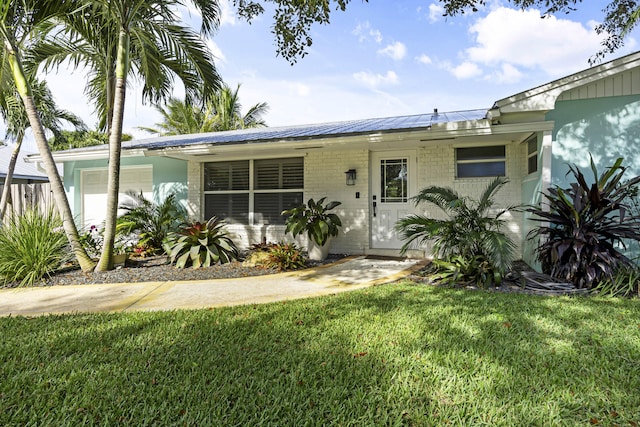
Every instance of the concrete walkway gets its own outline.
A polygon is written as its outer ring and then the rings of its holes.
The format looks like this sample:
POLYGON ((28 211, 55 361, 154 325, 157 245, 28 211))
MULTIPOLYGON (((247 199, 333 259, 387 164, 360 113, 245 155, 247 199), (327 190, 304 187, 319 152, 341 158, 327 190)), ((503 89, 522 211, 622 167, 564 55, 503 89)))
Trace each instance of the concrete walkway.
POLYGON ((423 265, 419 260, 403 259, 386 259, 360 256, 346 258, 335 263, 313 269, 255 277, 195 281, 178 281, 42 287, 9 289, 0 289, 0 316, 30 316, 48 314, 102 312, 156 311, 160 310, 191 309, 270 302, 331 294, 394 281, 406 276, 423 265))

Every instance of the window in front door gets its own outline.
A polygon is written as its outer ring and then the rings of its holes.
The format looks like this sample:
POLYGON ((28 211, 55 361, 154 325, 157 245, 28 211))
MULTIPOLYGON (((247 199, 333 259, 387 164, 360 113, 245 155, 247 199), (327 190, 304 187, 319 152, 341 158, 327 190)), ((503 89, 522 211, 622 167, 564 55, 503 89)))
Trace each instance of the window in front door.
POLYGON ((381 203, 406 203, 408 200, 408 162, 406 157, 399 159, 385 159, 381 160, 381 203))

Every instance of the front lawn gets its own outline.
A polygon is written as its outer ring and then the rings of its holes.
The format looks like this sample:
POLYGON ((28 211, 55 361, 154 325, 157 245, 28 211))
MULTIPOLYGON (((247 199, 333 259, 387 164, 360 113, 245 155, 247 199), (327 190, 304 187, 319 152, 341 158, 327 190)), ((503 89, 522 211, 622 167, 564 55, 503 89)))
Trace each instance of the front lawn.
POLYGON ((92 425, 281 426, 482 425, 493 426, 618 425, 637 426, 640 421, 640 300, 543 297, 436 288, 407 282, 327 297, 288 302, 208 310, 153 313, 82 315, 0 319, 0 425, 92 425))

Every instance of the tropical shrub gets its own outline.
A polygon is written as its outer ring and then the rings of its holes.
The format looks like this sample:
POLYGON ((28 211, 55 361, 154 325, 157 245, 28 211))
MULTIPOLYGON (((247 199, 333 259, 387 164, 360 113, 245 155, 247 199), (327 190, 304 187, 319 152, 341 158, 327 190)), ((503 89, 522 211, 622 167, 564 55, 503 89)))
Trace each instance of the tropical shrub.
POLYGON ((5 284, 13 282, 20 282, 20 285, 31 285, 59 269, 63 263, 71 260, 72 254, 68 247, 68 241, 62 227, 62 221, 53 210, 49 210, 45 213, 41 213, 36 210, 29 210, 20 215, 10 215, 0 229, 0 276, 5 284))
POLYGON ((437 207, 447 215, 445 219, 432 218, 425 215, 410 215, 398 221, 395 227, 405 242, 401 249, 404 254, 410 247, 432 242, 435 257, 440 259, 441 264, 435 264, 437 271, 442 272, 460 270, 456 273, 448 276, 449 282, 453 282, 455 278, 464 277, 466 281, 474 282, 480 285, 499 284, 502 277, 510 267, 514 257, 515 244, 502 230, 504 223, 502 215, 517 208, 513 206, 500 209, 492 215, 495 194, 509 181, 503 177, 496 177, 485 189, 479 200, 463 197, 449 187, 432 186, 422 189, 413 199, 416 206, 422 203, 429 203, 437 207))
POLYGON ((117 219, 116 232, 120 236, 134 234, 137 238, 136 248, 140 248, 138 255, 155 254, 164 252, 164 246, 170 233, 177 232, 187 219, 187 213, 185 209, 176 199, 175 194, 170 194, 162 203, 157 204, 145 198, 143 193, 127 192, 128 197, 118 207, 126 212, 117 219))
POLYGON ((599 174, 592 158, 590 163, 594 181, 590 185, 576 165, 569 165, 569 172, 576 179, 568 188, 562 189, 557 186, 550 189, 544 196, 548 205, 548 210, 540 208, 532 208, 528 210, 541 225, 530 232, 530 237, 540 237, 540 243, 536 250, 536 257, 540 262, 544 272, 554 277, 571 282, 579 288, 592 288, 600 281, 612 281, 616 272, 625 267, 632 267, 632 260, 623 254, 627 240, 640 241, 640 216, 628 208, 628 199, 640 181, 640 176, 627 181, 621 181, 626 170, 622 165, 623 158, 618 158, 613 166, 599 174))
POLYGON ((470 258, 457 255, 449 257, 447 260, 439 259, 433 260, 429 277, 432 281, 441 284, 453 286, 457 286, 478 285, 484 287, 488 287, 500 284, 502 280, 502 274, 493 267, 486 258, 480 255, 470 258))
MULTIPOLYGON (((80 241, 91 258, 98 258, 102 252, 103 248, 104 238, 103 234, 105 229, 99 227, 92 225, 80 234, 80 241)), ((133 237, 128 234, 117 234, 115 243, 114 244, 114 254, 124 254, 132 252, 134 247, 133 237)))
POLYGON ((183 268, 190 265, 194 268, 207 267, 217 263, 228 263, 238 258, 238 250, 236 246, 224 230, 224 222, 214 216, 204 223, 197 222, 187 226, 180 231, 179 236, 174 242, 169 244, 169 255, 176 268, 183 268))
POLYGON ((282 212, 282 215, 287 216, 285 233, 291 233, 294 238, 300 234, 306 233, 308 237, 320 246, 324 246, 329 237, 334 237, 338 235, 339 229, 342 225, 341 221, 337 214, 328 212, 341 204, 341 202, 334 201, 324 204, 326 196, 317 201, 310 199, 307 203, 282 212))
POLYGON ((300 248, 295 243, 284 243, 280 242, 271 245, 267 252, 268 253, 267 260, 265 264, 266 267, 275 269, 281 271, 294 270, 306 267, 306 260, 300 248))
POLYGON ((91 225, 83 231, 80 235, 80 241, 89 256, 93 258, 98 258, 102 252, 103 242, 103 235, 102 231, 97 226, 91 225))

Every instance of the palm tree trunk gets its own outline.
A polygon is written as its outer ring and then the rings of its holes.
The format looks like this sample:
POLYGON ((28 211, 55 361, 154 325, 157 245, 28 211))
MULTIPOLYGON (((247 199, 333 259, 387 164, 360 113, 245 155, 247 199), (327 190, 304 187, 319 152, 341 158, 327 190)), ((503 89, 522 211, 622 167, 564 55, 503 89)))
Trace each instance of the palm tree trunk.
POLYGON ((116 69, 116 82, 114 94, 114 112, 109 137, 109 154, 106 213, 104 234, 103 251, 97 266, 96 271, 106 271, 113 268, 113 251, 115 240, 115 232, 117 216, 119 189, 121 146, 123 120, 126 91, 126 81, 129 65, 129 33, 124 29, 120 29, 116 69))
POLYGON ((62 182, 45 136, 43 127, 33 99, 31 88, 26 78, 18 52, 12 44, 5 38, 5 48, 17 90, 24 104, 25 108, 38 150, 41 157, 50 182, 56 206, 62 220, 64 229, 74 254, 82 270, 86 272, 93 270, 95 264, 88 255, 80 241, 79 235, 62 182))
POLYGON ((1 198, 0 199, 0 225, 4 218, 10 195, 10 191, 11 187, 13 174, 23 139, 24 134, 21 132, 17 139, 13 150, 11 156, 7 172, 5 178, 4 185, 1 198))

